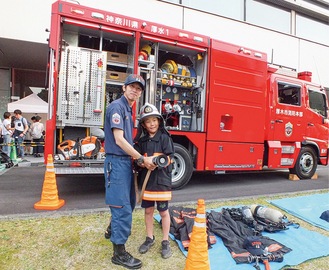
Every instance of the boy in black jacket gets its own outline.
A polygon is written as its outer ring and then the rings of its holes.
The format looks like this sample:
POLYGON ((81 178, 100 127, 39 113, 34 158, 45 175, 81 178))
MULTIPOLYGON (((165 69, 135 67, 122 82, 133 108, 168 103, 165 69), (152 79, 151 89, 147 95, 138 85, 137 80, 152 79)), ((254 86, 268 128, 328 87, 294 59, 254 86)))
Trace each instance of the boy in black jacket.
MULTIPOLYGON (((141 194, 142 198, 141 208, 145 208, 145 220, 147 237, 144 243, 140 246, 139 251, 142 254, 147 252, 155 242, 155 238, 153 234, 153 220, 155 201, 157 204, 157 209, 160 214, 163 234, 161 254, 164 259, 169 258, 172 254, 169 241, 170 217, 168 207, 168 201, 171 200, 172 195, 171 188, 171 176, 172 166, 171 161, 174 155, 174 147, 172 139, 170 135, 164 126, 164 121, 161 115, 158 111, 156 107, 151 104, 147 103, 141 108, 138 134, 136 135, 135 142, 135 149, 144 156, 153 156, 160 155, 167 161, 162 164, 158 164, 158 167, 150 173, 144 192, 141 194)), ((144 167, 140 174, 140 179, 145 180, 148 170, 144 167)), ((155 159, 154 163, 159 163, 155 159)))

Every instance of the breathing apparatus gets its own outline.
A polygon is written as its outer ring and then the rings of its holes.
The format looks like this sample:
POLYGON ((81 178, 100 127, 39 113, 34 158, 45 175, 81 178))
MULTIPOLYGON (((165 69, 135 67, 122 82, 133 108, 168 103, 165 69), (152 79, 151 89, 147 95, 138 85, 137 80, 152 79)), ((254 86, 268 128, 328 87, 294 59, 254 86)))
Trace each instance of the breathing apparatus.
POLYGON ((278 210, 259 205, 251 205, 251 207, 250 208, 254 218, 257 222, 258 224, 263 226, 265 231, 272 232, 280 231, 283 230, 287 230, 289 225, 295 225, 297 229, 298 227, 299 229, 299 224, 291 221, 284 221, 287 217, 284 215, 279 211, 278 210))

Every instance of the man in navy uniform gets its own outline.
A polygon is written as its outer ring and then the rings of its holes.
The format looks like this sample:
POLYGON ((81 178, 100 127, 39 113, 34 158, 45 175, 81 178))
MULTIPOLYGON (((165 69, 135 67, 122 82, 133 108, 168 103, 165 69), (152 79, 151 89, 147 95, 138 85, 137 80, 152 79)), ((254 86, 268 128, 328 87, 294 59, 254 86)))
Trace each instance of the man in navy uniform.
POLYGON ((141 95, 145 87, 145 81, 140 75, 130 74, 126 79, 123 87, 123 95, 118 99, 112 102, 107 109, 106 113, 104 129, 105 133, 105 147, 106 157, 104 165, 105 182, 106 194, 105 199, 110 208, 112 218, 108 229, 107 234, 113 244, 113 252, 112 263, 123 266, 130 269, 137 269, 142 266, 142 262, 128 253, 125 249, 125 244, 131 232, 132 220, 132 213, 135 207, 136 201, 136 195, 134 187, 133 176, 132 159, 136 159, 138 163, 150 170, 154 170, 156 166, 152 161, 152 157, 144 157, 133 148, 133 130, 132 107, 141 95))

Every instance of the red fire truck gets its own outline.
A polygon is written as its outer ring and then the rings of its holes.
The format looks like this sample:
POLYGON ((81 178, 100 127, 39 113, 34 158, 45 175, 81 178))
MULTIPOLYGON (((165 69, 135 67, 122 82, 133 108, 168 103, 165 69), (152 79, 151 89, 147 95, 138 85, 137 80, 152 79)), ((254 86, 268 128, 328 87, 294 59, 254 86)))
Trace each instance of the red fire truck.
POLYGON ((104 154, 100 136, 96 136, 94 130, 102 131, 105 108, 122 94, 122 85, 128 73, 139 73, 145 80, 147 85, 144 94, 134 108, 134 118, 137 126, 139 108, 146 102, 156 105, 162 115, 175 143, 175 153, 173 177, 173 187, 177 189, 187 184, 193 171, 210 171, 216 173, 235 171, 253 171, 267 169, 287 169, 301 179, 308 179, 314 175, 318 165, 328 165, 328 103, 324 88, 311 82, 311 72, 300 72, 268 63, 267 53, 217 40, 210 37, 166 26, 68 2, 58 1, 52 5, 51 25, 49 43, 50 50, 49 75, 49 115, 46 126, 45 156, 53 153, 56 174, 78 174, 103 173, 102 165, 104 154))

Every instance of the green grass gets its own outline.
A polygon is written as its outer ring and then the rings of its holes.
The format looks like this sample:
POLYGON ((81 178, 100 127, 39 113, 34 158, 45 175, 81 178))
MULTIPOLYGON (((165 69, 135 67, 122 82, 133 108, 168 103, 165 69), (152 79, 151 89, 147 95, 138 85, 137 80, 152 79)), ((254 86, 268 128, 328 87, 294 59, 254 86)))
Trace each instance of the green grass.
MULTIPOLYGON (((87 214, 74 214, 61 216, 57 213, 49 216, 22 218, 14 218, 0 221, 0 270, 11 270, 62 269, 87 270, 110 269, 125 269, 111 264, 112 244, 104 238, 104 229, 108 226, 109 212, 96 212, 87 214)), ((165 260, 160 256, 161 226, 155 221, 155 231, 156 243, 148 253, 142 255, 138 254, 138 247, 145 239, 145 229, 142 209, 135 209, 133 216, 133 226, 132 233, 126 245, 126 250, 143 261, 143 270, 155 270, 160 269, 183 270, 185 265, 185 258, 174 241, 170 241, 174 256, 165 260)), ((258 204, 271 206, 265 200, 290 197, 291 195, 252 198, 230 201, 206 202, 206 209, 216 208, 222 206, 247 205, 258 204)), ((329 256, 308 261, 297 266, 298 270, 328 270, 329 256)), ((298 221, 302 227, 318 232, 329 237, 329 232, 316 227, 287 214, 288 218, 298 221)), ((196 207, 197 202, 193 205, 183 205, 187 207, 196 207)), ((311 193, 297 193, 292 196, 302 195, 311 193)), ((328 192, 327 189, 320 192, 328 192)), ((223 266, 222 270, 228 270, 223 266)), ((254 269, 251 265, 249 269, 254 269)))

